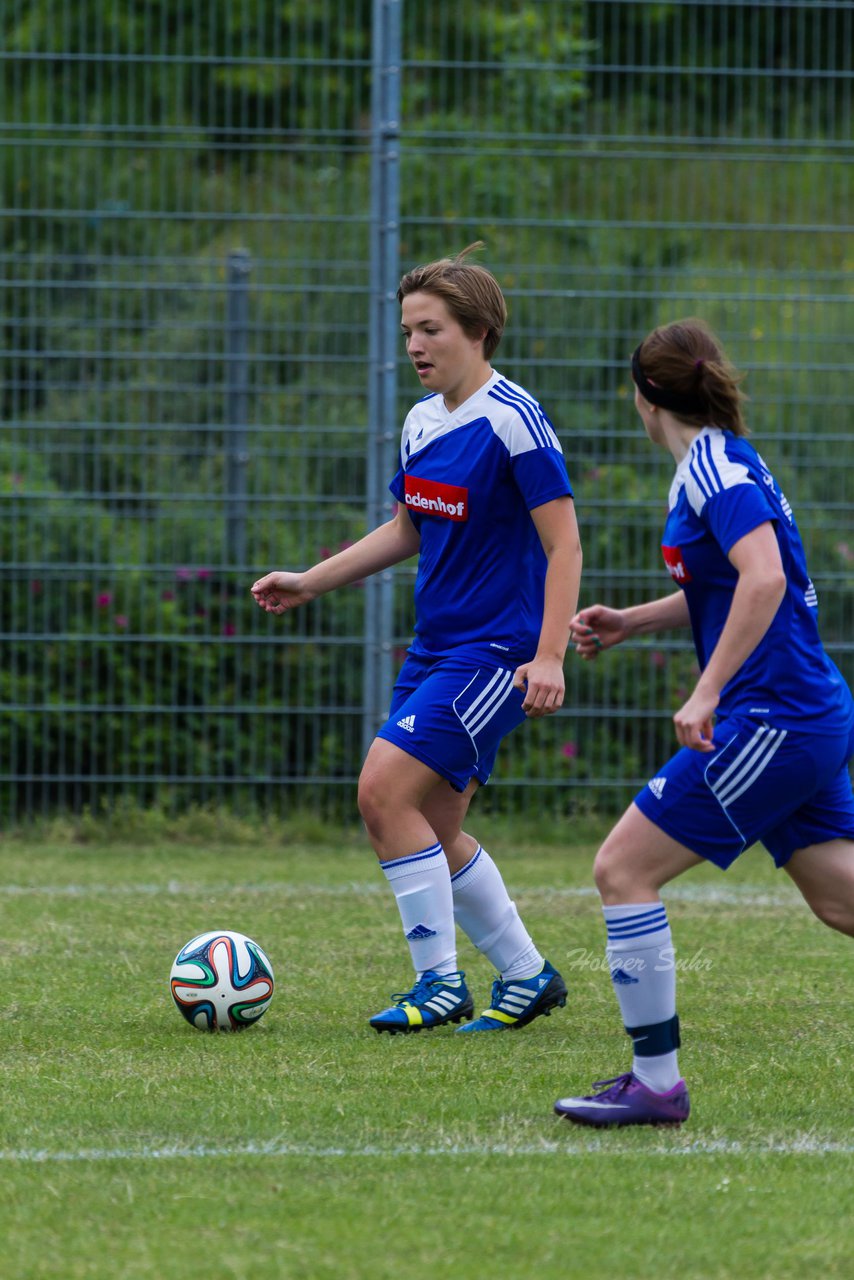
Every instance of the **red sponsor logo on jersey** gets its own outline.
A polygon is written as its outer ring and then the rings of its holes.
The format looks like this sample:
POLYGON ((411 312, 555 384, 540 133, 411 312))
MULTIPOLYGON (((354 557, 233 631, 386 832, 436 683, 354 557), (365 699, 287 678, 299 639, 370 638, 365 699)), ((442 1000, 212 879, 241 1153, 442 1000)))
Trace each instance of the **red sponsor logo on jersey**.
POLYGON ((434 481, 407 474, 405 478, 405 505, 411 510, 456 521, 468 521, 468 488, 434 481))
POLYGON ((691 576, 686 567, 683 559, 681 549, 677 547, 662 546, 662 553, 667 568, 672 578, 680 585, 692 581, 691 576))

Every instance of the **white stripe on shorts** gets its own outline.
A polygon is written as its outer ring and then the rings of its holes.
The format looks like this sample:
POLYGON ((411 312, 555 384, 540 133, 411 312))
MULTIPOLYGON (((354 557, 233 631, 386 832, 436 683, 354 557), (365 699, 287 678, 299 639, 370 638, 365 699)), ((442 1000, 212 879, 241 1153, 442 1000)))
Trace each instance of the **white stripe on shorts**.
POLYGON ((503 703, 513 690, 513 671, 498 670, 483 692, 460 717, 461 722, 473 739, 497 712, 503 703))
POLYGON ((787 736, 787 731, 773 729, 764 724, 756 732, 729 767, 711 788, 722 807, 726 808, 742 795, 756 780, 766 768, 787 736))
MULTIPOLYGON (((482 692, 476 697, 467 710, 460 718, 464 724, 473 716, 482 702, 489 697, 495 686, 505 672, 499 668, 495 672, 491 679, 482 692)), ((454 702, 454 708, 456 711, 456 703, 465 693, 480 673, 478 670, 477 675, 473 678, 454 702)))

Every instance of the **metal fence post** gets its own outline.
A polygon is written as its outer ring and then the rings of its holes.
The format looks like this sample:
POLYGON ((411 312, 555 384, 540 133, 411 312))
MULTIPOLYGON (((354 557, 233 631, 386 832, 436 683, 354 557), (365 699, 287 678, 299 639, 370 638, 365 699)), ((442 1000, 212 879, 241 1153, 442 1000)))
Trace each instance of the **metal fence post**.
MULTIPOLYGON (((373 8, 371 141, 372 145, 369 357, 370 361, 367 486, 367 522, 371 530, 390 518, 394 504, 386 486, 393 471, 397 431, 397 353, 399 345, 399 323, 397 301, 399 246, 399 223, 401 0, 375 0, 373 8)), ((393 571, 388 569, 367 580, 365 596, 365 652, 362 737, 363 755, 367 750, 380 722, 384 719, 392 685, 393 595, 393 571)))
POLYGON ((249 457, 246 445, 249 370, 248 349, 248 305, 251 262, 249 253, 242 248, 229 253, 227 263, 226 325, 225 334, 225 384, 226 394, 225 417, 226 484, 225 561, 230 568, 243 568, 246 563, 247 466, 249 457))

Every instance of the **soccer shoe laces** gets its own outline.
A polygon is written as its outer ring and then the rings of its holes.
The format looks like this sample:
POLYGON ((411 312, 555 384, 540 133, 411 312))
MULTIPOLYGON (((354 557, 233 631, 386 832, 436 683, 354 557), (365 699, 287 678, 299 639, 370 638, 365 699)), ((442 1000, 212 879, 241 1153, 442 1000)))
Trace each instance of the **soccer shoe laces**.
POLYGON ((611 1079, 603 1080, 594 1082, 592 1086, 593 1090, 597 1090, 601 1089, 605 1090, 614 1097, 616 1097, 627 1088, 632 1081, 632 1073, 628 1072, 611 1079))
POLYGON ((509 983, 501 980, 499 977, 493 981, 491 997, 491 1008, 497 1008, 506 993, 509 983))
POLYGON ((408 1001, 417 1004, 427 998, 433 986, 447 984, 452 986, 461 985, 465 975, 460 971, 446 975, 439 975, 432 971, 426 971, 409 992, 400 993, 392 993, 391 998, 395 1004, 401 1004, 408 1001))
POLYGON ((490 1006, 483 1012, 482 1017, 488 1017, 496 1011, 500 1010, 504 999, 511 984, 512 980, 503 980, 499 977, 493 981, 490 1006))

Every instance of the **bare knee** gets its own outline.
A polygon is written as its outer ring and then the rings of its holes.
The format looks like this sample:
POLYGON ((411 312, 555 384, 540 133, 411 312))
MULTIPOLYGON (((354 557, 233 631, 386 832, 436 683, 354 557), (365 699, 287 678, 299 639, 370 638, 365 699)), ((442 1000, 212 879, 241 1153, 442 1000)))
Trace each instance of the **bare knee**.
POLYGON ((596 855, 593 868, 594 881, 604 906, 643 901, 657 893, 658 886, 648 882, 649 879, 637 865, 637 860, 617 841, 607 840, 596 855))
POLYGON ((797 886, 813 913, 830 928, 850 936, 854 936, 854 842, 847 839, 839 839, 797 850, 785 866, 785 870, 797 886))
POLYGON ((808 904, 816 917, 829 927, 848 936, 854 936, 854 904, 832 900, 825 897, 814 901, 808 900, 808 904))
POLYGON ((380 836, 389 819, 393 806, 392 797, 393 789, 380 771, 372 771, 361 775, 359 780, 357 799, 360 814, 370 835, 380 836))
POLYGON ((637 807, 632 804, 606 838, 594 861, 594 878, 604 904, 610 906, 625 903, 640 903, 657 901, 661 887, 684 872, 702 863, 702 858, 669 836, 643 815, 637 807))

